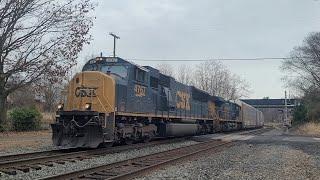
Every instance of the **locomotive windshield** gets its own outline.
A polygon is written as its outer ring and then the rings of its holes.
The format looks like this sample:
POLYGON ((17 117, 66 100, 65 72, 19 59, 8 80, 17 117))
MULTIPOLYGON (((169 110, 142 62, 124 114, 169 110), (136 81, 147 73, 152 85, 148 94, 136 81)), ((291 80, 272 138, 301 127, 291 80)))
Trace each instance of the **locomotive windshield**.
POLYGON ((109 74, 116 77, 124 79, 127 78, 127 67, 121 63, 120 64, 116 58, 105 58, 98 60, 97 61, 97 58, 89 61, 88 62, 83 68, 83 71, 100 71, 104 73, 109 74))
POLYGON ((107 65, 97 66, 97 64, 88 64, 84 66, 83 71, 100 71, 104 73, 114 75, 118 77, 125 78, 127 77, 127 68, 125 66, 119 65, 107 65))
POLYGON ((97 71, 98 69, 98 68, 97 64, 87 64, 83 67, 83 71, 97 71))
POLYGON ((103 73, 108 73, 113 74, 122 78, 126 78, 127 76, 127 68, 123 66, 115 65, 113 66, 102 66, 100 71, 105 72, 103 73))

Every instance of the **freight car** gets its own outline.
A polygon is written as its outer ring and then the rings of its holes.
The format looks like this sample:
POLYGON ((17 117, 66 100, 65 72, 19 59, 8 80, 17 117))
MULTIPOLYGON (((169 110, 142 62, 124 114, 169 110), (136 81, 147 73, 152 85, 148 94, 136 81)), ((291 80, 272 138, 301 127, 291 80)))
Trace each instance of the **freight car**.
POLYGON ((254 108, 240 101, 233 102, 227 101, 220 97, 212 96, 207 93, 192 86, 188 86, 177 81, 172 77, 162 74, 157 69, 147 66, 140 66, 118 57, 98 57, 88 61, 84 66, 82 72, 75 75, 69 84, 65 102, 59 105, 55 123, 51 125, 53 132, 53 141, 54 145, 64 148, 85 147, 95 148, 96 146, 117 143, 131 143, 137 141, 148 141, 154 137, 159 137, 180 136, 211 133, 219 131, 225 131, 236 130, 244 128, 253 128, 263 126, 263 116, 261 112, 254 108))

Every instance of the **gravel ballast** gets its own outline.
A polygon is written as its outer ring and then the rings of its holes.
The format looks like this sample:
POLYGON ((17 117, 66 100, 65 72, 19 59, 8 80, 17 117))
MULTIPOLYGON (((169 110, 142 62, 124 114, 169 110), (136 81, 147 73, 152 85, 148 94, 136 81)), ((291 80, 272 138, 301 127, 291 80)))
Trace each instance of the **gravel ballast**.
MULTIPOLYGON (((280 129, 276 129, 250 139, 246 138, 242 141, 238 141, 235 145, 222 151, 215 153, 210 153, 196 157, 190 161, 181 162, 156 171, 152 171, 144 177, 138 178, 139 180, 160 179, 291 179, 319 179, 320 175, 320 140, 311 137, 312 141, 308 138, 288 136, 280 129), (318 142, 314 143, 315 139, 318 142)), ((32 170, 28 173, 18 172, 16 176, 11 176, 4 174, 0 175, 0 179, 37 179, 88 168, 120 161, 146 155, 177 148, 198 143, 197 142, 189 140, 187 141, 153 146, 135 150, 130 150, 118 153, 110 154, 96 158, 79 161, 74 163, 56 164, 52 167, 42 166, 41 170, 32 170)), ((52 145, 44 143, 43 146, 39 146, 30 150, 52 149, 52 145)), ((26 152, 26 148, 16 148, 13 152, 26 152)), ((218 136, 215 133, 213 137, 218 136)))
POLYGON ((145 177, 139 179, 139 180, 160 179, 291 179, 319 179, 320 175, 320 151, 319 153, 320 144, 300 144, 286 143, 270 144, 240 143, 224 151, 204 156, 195 160, 168 167, 150 174, 145 177))
POLYGON ((183 141, 185 142, 180 142, 168 144, 158 145, 135 150, 130 150, 118 153, 110 154, 96 158, 83 160, 84 161, 78 161, 74 163, 68 162, 63 165, 59 164, 55 164, 54 167, 50 167, 42 166, 42 170, 32 170, 27 173, 19 172, 17 175, 11 176, 4 174, 0 175, 0 179, 37 179, 46 177, 60 174, 74 171, 84 169, 101 165, 108 164, 124 160, 133 158, 150 154, 173 149, 194 144, 198 143, 194 141, 183 141))

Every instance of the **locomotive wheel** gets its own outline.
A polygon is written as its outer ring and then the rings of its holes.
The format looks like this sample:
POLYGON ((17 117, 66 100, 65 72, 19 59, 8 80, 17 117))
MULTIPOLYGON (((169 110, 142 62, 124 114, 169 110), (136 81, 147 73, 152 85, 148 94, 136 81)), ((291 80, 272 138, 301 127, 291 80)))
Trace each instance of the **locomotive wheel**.
POLYGON ((149 142, 152 138, 153 136, 154 138, 154 134, 156 133, 152 132, 151 133, 146 135, 146 136, 143 137, 143 142, 145 143, 149 142))
POLYGON ((146 143, 150 141, 151 139, 151 137, 150 136, 146 136, 143 138, 143 142, 146 143))
POLYGON ((125 144, 130 145, 134 143, 135 141, 131 139, 127 138, 126 140, 125 138, 125 144))
POLYGON ((103 142, 105 143, 101 143, 99 146, 99 147, 104 148, 112 147, 114 144, 114 142, 103 142))

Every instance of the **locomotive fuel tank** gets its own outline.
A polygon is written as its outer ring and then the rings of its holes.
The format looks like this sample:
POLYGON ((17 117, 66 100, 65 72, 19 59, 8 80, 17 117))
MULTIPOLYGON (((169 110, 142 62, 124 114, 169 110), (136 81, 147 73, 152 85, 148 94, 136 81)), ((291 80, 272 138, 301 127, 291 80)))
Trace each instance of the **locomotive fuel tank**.
POLYGON ((158 129, 160 130, 159 135, 165 137, 176 137, 183 136, 194 135, 198 134, 199 128, 200 128, 198 124, 186 124, 176 123, 172 123, 164 124, 164 123, 160 125, 158 129))

